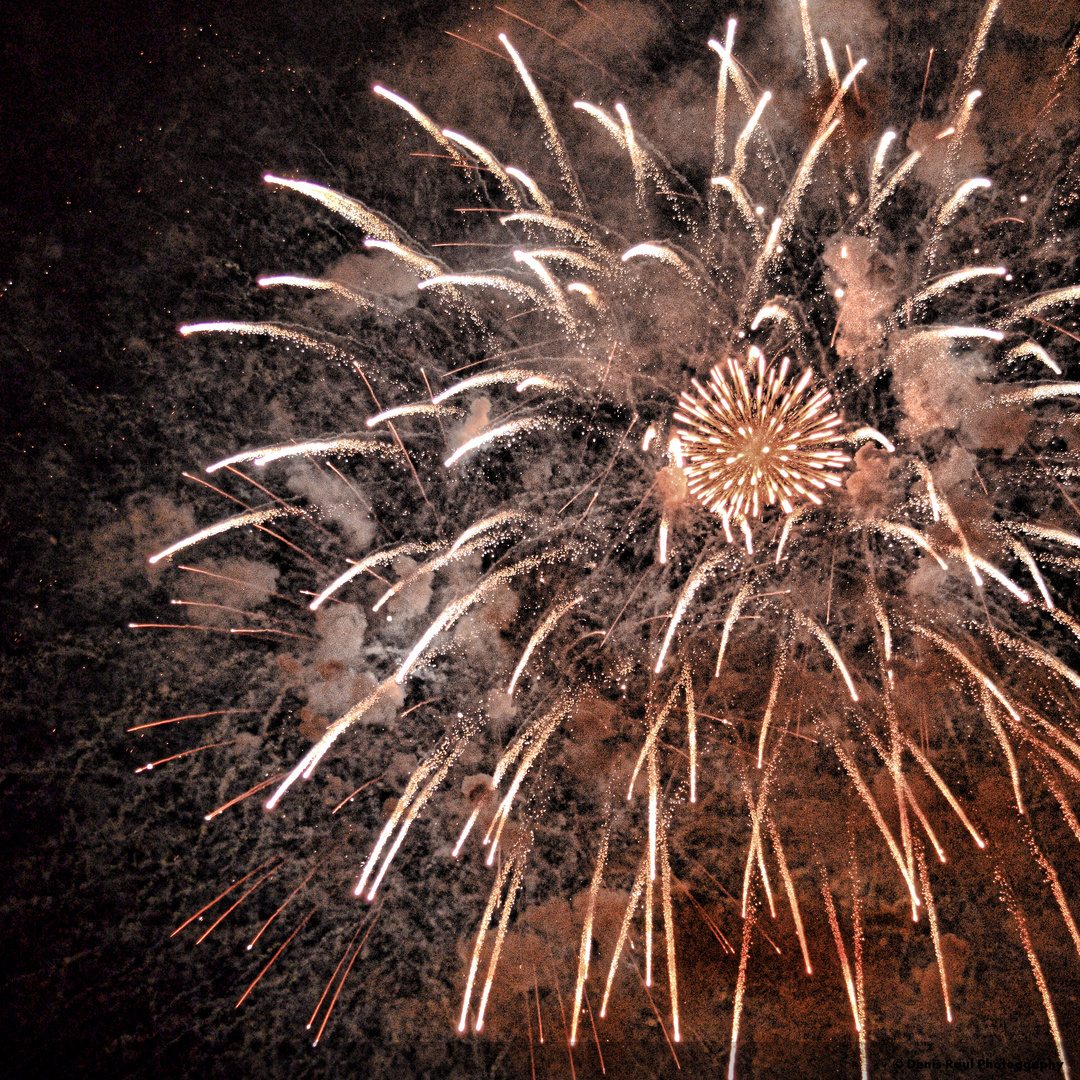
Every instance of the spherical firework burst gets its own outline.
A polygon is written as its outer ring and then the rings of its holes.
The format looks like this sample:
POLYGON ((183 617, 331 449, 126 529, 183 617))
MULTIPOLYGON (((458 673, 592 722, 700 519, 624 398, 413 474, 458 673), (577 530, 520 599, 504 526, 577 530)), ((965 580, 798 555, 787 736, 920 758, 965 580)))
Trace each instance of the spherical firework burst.
POLYGON ((296 939, 323 946, 326 983, 309 1022, 320 1038, 369 938, 389 956, 411 932, 388 892, 418 832, 461 867, 472 906, 452 1023, 507 1040, 517 1076, 552 1044, 591 1067, 617 1046, 626 1073, 654 1074, 658 1046, 735 1076, 745 1045, 764 1074, 784 1071, 791 1030, 843 1033, 861 1070, 904 1037, 895 1004, 975 1032, 980 999, 960 913, 948 900, 957 862, 997 888, 1019 945, 1042 1041, 1067 1076, 1069 1000, 1053 990, 1079 962, 1073 846, 1080 751, 1070 573, 1075 570, 1077 449, 1071 366, 1080 286, 1058 255, 1052 283, 1006 269, 1020 246, 1012 224, 1047 239, 1073 211, 1077 117, 1069 111, 1080 38, 1063 46, 999 187, 965 172, 979 159, 976 76, 999 6, 990 0, 936 119, 870 140, 873 83, 863 61, 818 42, 805 4, 804 100, 779 143, 768 135, 772 99, 736 59, 734 19, 709 44, 716 67, 704 162, 671 130, 637 122, 626 105, 576 101, 561 122, 508 36, 491 37, 519 79, 513 126, 534 125, 529 173, 381 85, 374 92, 408 116, 445 166, 467 222, 444 246, 321 184, 267 175, 268 184, 311 199, 364 232, 364 255, 319 278, 275 274, 259 284, 316 292, 302 328, 290 318, 186 324, 181 333, 235 333, 327 359, 358 377, 349 432, 233 452, 211 467, 242 511, 166 546, 155 561, 232 534, 245 557, 182 568, 204 588, 191 610, 226 612, 235 634, 286 641, 260 731, 223 732, 188 752, 214 750, 232 735, 264 745, 268 764, 209 818, 257 794, 279 815, 308 784, 339 825, 304 852, 272 855, 212 902, 264 904, 255 940, 268 943, 243 1002, 296 939), (238 589, 271 606, 278 576, 305 599, 304 623, 229 603, 238 589), (429 342, 440 360, 386 347, 392 317, 429 342), (301 731, 266 737, 288 694, 304 702, 301 731), (1039 137, 1056 117, 1071 139, 1047 156, 1039 137), (248 559, 248 529, 268 536, 274 555, 248 559), (242 466, 284 471, 277 495, 242 466), (350 899, 326 899, 347 878, 350 899))
POLYGON ((718 365, 713 367, 707 387, 693 379, 696 396, 683 391, 674 419, 684 426, 677 432, 689 491, 708 509, 721 515, 730 538, 729 520, 760 516, 762 508, 779 503, 786 515, 794 512, 794 502, 806 500, 820 507, 826 487, 839 487, 842 481, 837 471, 852 459, 831 445, 845 440, 836 430, 842 422, 838 414, 823 412, 831 396, 826 389, 807 394, 814 373, 808 368, 793 386, 786 384, 791 359, 785 356, 778 367, 766 370, 764 354, 752 346, 748 360, 751 369, 750 382, 742 364, 730 358, 726 361, 727 373, 718 365))

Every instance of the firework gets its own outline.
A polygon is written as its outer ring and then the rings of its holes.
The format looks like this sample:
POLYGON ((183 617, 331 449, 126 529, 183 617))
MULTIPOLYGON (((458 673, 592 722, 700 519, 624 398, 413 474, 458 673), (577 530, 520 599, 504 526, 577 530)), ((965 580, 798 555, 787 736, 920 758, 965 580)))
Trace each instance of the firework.
MULTIPOLYGON (((867 925, 915 924, 930 957, 918 1004, 952 1021, 978 994, 962 998, 966 945, 942 902, 942 865, 960 860, 996 886, 1006 928, 1016 933, 1042 1010, 1042 1028, 1064 1076, 1070 1074, 1059 993, 1043 967, 1055 926, 1065 927, 1073 957, 1051 947, 1055 972, 1076 971, 1080 950, 1060 840, 1062 818, 1080 843, 1073 799, 1080 778, 1069 576, 1076 569, 1074 383, 1050 381, 1075 363, 1077 285, 1021 287, 1005 265, 1014 246, 986 223, 1024 222, 1014 194, 960 170, 972 156, 980 97, 975 87, 997 0, 976 21, 948 108, 871 142, 859 82, 873 69, 853 55, 845 73, 801 4, 806 37, 806 132, 795 157, 769 141, 771 94, 757 90, 740 64, 734 20, 708 45, 719 57, 708 181, 699 191, 622 104, 573 103, 606 169, 623 169, 632 208, 617 223, 592 204, 585 163, 578 163, 521 53, 505 34, 498 41, 536 114, 543 174, 510 166, 476 139, 443 127, 396 91, 374 90, 432 139, 491 215, 461 243, 485 248, 506 241, 498 266, 444 263, 430 246, 350 197, 311 182, 265 177, 364 231, 366 246, 414 275, 425 311, 456 327, 462 364, 428 371, 358 357, 349 334, 262 321, 187 324, 180 332, 257 335, 355 370, 371 405, 365 431, 234 452, 207 468, 261 493, 259 504, 168 545, 150 561, 254 527, 267 535, 304 594, 313 624, 272 627, 259 614, 233 633, 304 637, 291 671, 312 673, 303 730, 311 745, 208 817, 259 793, 269 811, 303 798, 303 786, 334 762, 334 816, 370 782, 396 797, 383 813, 356 813, 346 835, 304 857, 261 865, 230 911, 280 872, 283 896, 256 937, 281 916, 283 931, 241 1002, 315 916, 308 883, 350 875, 350 931, 309 1027, 321 1018, 317 1043, 407 857, 413 828, 429 819, 472 880, 485 875, 468 942, 454 1025, 511 1039, 523 1001, 571 1055, 587 1033, 626 1047, 639 1036, 646 1003, 676 1063, 683 1038, 737 1073, 763 952, 798 956, 811 994, 846 1028, 865 1076, 878 1038, 898 1039, 888 1013, 890 946, 869 941, 867 925), (392 780, 364 779, 364 731, 385 724, 388 744, 422 748, 421 764, 392 780), (556 866, 573 833, 575 910, 539 889, 540 870, 556 866), (294 468, 278 496, 236 466, 294 468), (1042 874, 1050 901, 1033 913, 1017 876, 1042 874), (1005 784, 1009 821, 993 818, 1005 784)), ((1074 82, 1078 45, 1064 52, 1018 161, 1000 166, 1010 185, 1021 185, 1039 137, 1074 82)), ((259 282, 327 293, 368 320, 385 319, 393 306, 350 285, 286 274, 259 282)), ((1068 208, 1067 170, 1048 180, 1032 225, 1051 232, 1068 208)), ((200 572, 245 586, 249 573, 200 572)))

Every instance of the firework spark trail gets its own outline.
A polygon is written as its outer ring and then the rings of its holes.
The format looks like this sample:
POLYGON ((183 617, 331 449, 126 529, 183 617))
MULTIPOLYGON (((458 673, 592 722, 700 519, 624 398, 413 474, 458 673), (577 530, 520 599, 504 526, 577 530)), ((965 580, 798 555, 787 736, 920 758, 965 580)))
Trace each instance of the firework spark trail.
POLYGON ((1070 1080, 1070 1070, 1066 1056, 1060 1029, 1047 982, 1032 943, 1024 915, 1017 901, 1011 885, 1000 869, 995 868, 994 875, 999 887, 1001 900, 1013 917, 1041 997, 1062 1070, 1063 1080, 1070 1080))
POLYGON ((757 916, 756 898, 752 897, 743 926, 739 965, 734 995, 732 1032, 728 1071, 728 1080, 734 1080, 739 1029, 745 992, 750 943, 757 916))
MULTIPOLYGON (((506 894, 494 944, 489 962, 474 1029, 478 1033, 483 1029, 484 1016, 500 953, 507 931, 510 916, 516 896, 522 883, 527 854, 523 849, 516 852, 509 861, 513 863, 513 874, 506 894)), ((463 1011, 463 1017, 467 1010, 467 999, 463 1011)))
POLYGON ((310 610, 315 611, 329 598, 344 585, 361 574, 376 567, 388 564, 399 558, 421 553, 430 550, 431 545, 420 542, 408 542, 390 549, 372 554, 355 563, 335 579, 308 604, 310 610))
POLYGON ((821 889, 827 915, 841 967, 856 1031, 862 1033, 863 1027, 855 983, 842 934, 826 869, 822 863, 820 867, 821 889))
POLYGON ((216 523, 170 545, 161 551, 149 557, 148 563, 155 564, 182 550, 200 543, 204 540, 232 530, 249 526, 260 526, 269 521, 285 516, 304 514, 302 510, 288 506, 281 506, 247 513, 216 523))
POLYGON ((631 923, 641 898, 641 894, 649 875, 648 856, 642 858, 631 890, 610 965, 600 1011, 601 1019, 605 1018, 611 990, 620 959, 628 937, 631 923))
POLYGON ((404 457, 402 451, 397 447, 387 443, 343 437, 338 439, 314 441, 270 447, 237 453, 205 467, 206 473, 211 474, 231 465, 251 461, 261 467, 276 461, 298 456, 315 457, 356 454, 367 455, 381 455, 389 459, 404 457))
POLYGON ((584 602, 584 597, 579 595, 565 600, 557 604, 551 609, 531 636, 514 671, 506 690, 507 696, 512 698, 518 680, 528 664, 534 652, 552 632, 557 624, 568 611, 584 602))
POLYGON ((486 549, 509 533, 512 527, 524 527, 530 519, 525 515, 514 511, 503 511, 471 526, 458 536, 447 551, 427 561, 392 585, 372 607, 372 612, 376 613, 393 597, 456 560, 462 560, 475 552, 486 549))
POLYGON ((586 912, 579 953, 577 974, 571 1024, 570 1041, 571 1046, 576 1045, 577 1032, 585 981, 588 974, 589 960, 591 953, 593 925, 597 898, 607 857, 611 830, 607 829, 603 834, 589 890, 586 912))

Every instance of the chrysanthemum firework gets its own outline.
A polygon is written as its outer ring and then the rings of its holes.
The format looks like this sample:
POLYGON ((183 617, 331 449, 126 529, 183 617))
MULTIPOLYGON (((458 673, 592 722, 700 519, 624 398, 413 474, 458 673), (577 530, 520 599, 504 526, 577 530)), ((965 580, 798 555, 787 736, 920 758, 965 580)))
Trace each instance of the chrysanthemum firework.
MULTIPOLYGON (((264 774, 208 817, 260 792, 274 811, 333 763, 321 801, 353 822, 303 854, 273 857, 222 892, 215 905, 266 903, 266 950, 243 1002, 293 941, 337 935, 309 1025, 320 1036, 378 920, 413 831, 426 818, 478 897, 454 1013, 458 1031, 494 1029, 535 1067, 544 1029, 579 1063, 634 1046, 690 1041, 695 1060, 738 1072, 754 963, 806 979, 798 1014, 780 1020, 787 991, 764 988, 757 1023, 849 1028, 865 1075, 877 1040, 897 1045, 896 1000, 947 1018, 975 1016, 980 994, 965 978, 964 920, 940 900, 954 860, 997 889, 1024 953, 1042 1031, 1066 1076, 1068 1046, 1051 977, 1080 963, 1073 874, 1061 866, 1061 818, 1080 842, 1072 800, 1080 775, 1071 591, 1076 508, 1074 341, 1080 284, 1009 273, 1019 223, 1032 246, 1073 214, 1076 60, 1075 26, 998 186, 963 172, 978 156, 979 67, 999 6, 992 0, 971 26, 971 43, 937 119, 870 141, 872 67, 817 37, 806 9, 800 151, 770 137, 772 98, 737 59, 735 20, 709 45, 717 68, 709 159, 674 162, 624 105, 574 101, 573 141, 508 35, 487 42, 509 59, 537 121, 532 176, 388 88, 374 87, 434 144, 432 167, 462 172, 476 212, 451 264, 388 217, 316 182, 265 177, 357 225, 372 263, 409 274, 423 299, 418 309, 345 275, 264 277, 259 284, 324 293, 325 330, 282 321, 191 323, 180 331, 237 333, 322 355, 355 371, 371 409, 355 432, 236 452, 209 466, 271 502, 221 490, 244 511, 168 546, 155 560, 251 526, 270 536, 275 567, 243 561, 183 568, 203 581, 269 598, 280 572, 307 598, 308 626, 246 613, 234 632, 300 641, 279 664, 287 691, 304 696, 307 750, 284 763, 285 744, 270 746, 264 774), (451 330, 450 362, 370 355, 360 344, 392 317, 451 330), (352 897, 329 919, 322 897, 330 871, 348 876, 352 897), (281 496, 240 468, 292 466, 281 496), (1059 169, 1041 176, 1039 140, 1053 125, 1059 169), (613 216, 610 176, 623 173, 628 194, 613 216), (420 752, 420 765, 403 769, 397 748, 420 752)), ((763 1071, 783 1055, 750 1033, 763 1071)))

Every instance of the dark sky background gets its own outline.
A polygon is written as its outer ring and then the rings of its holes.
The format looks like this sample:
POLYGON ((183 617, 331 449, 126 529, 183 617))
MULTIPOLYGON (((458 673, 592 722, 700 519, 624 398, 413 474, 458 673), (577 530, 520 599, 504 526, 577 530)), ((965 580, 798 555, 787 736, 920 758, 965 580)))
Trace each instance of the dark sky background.
MULTIPOLYGON (((458 950, 475 918, 479 873, 462 887, 423 870, 402 871, 400 928, 416 924, 415 937, 381 939, 362 986, 341 1002, 335 1037, 312 1052, 301 1029, 323 969, 300 959, 252 1008, 231 1009, 252 970, 238 945, 171 943, 167 935, 205 898, 281 844, 298 850, 314 826, 299 809, 280 839, 255 805, 213 834, 199 820, 226 785, 210 763, 155 776, 133 774, 143 752, 125 730, 175 710, 221 707, 246 665, 272 670, 275 656, 252 645, 239 660, 227 649, 132 635, 128 622, 160 620, 170 592, 145 569, 145 554, 176 524, 154 499, 211 511, 179 474, 222 450, 265 440, 276 400, 314 432, 347 427, 342 408, 318 403, 319 378, 298 371, 289 389, 275 389, 272 370, 230 365, 219 347, 182 343, 174 329, 184 319, 257 316, 276 309, 252 285, 264 270, 318 272, 355 246, 357 235, 268 190, 259 179, 268 168, 327 182, 387 211, 422 238, 436 232, 444 199, 414 160, 401 162, 402 118, 367 92, 373 81, 429 92, 426 107, 472 131, 485 117, 505 137, 502 67, 490 90, 458 80, 444 30, 467 28, 472 8, 463 2, 252 3, 44 5, 5 16, 0 187, 0 423, 4 440, 0 506, 0 883, 0 1016, 13 1047, 4 1066, 19 1077, 455 1076, 512 1075, 526 1058, 503 1054, 497 1041, 453 1039, 442 1014, 424 1004, 461 977, 458 950), (388 1021, 383 1005, 406 1000, 416 1006, 388 1021)), ((888 24, 883 100, 917 96, 926 47, 940 50, 927 98, 942 92, 966 43, 972 5, 931 5, 888 24)), ((654 8, 666 29, 637 64, 618 69, 638 102, 650 76, 670 87, 688 49, 706 69, 705 37, 719 33, 730 9, 671 3, 654 8)), ((971 1053, 1047 1054, 1045 1018, 1036 1011, 1009 1051, 1001 1016, 988 1018, 971 1053)), ((1030 43, 1014 22, 995 56, 1030 43)), ((711 1075, 712 1050, 686 1051, 701 1075, 711 1075)), ((989 887, 969 904, 973 920, 996 902, 989 887)), ((564 1060, 551 1054, 537 1075, 562 1075, 564 1060)), ((762 68, 791 66, 778 45, 762 68)), ((748 28, 759 4, 736 4, 748 28)), ((1030 998, 1030 978, 1021 958, 1016 969, 1030 998)), ((418 348, 439 349, 437 331, 418 348)), ((675 122, 671 141, 691 137, 675 122)), ((851 1045, 835 1059, 851 1067, 851 1045)), ((1063 1014, 1077 1018, 1075 994, 1063 1014)), ((627 19, 628 41, 641 29, 627 19)))

